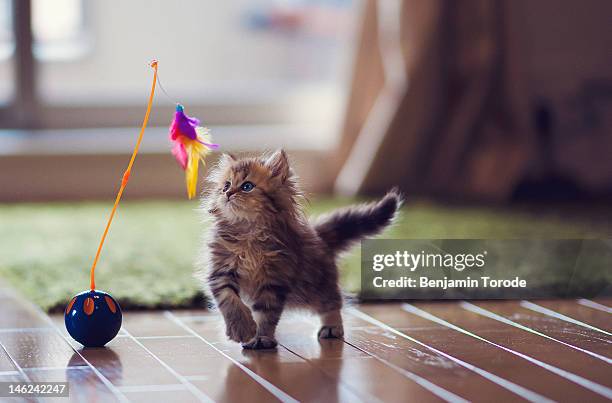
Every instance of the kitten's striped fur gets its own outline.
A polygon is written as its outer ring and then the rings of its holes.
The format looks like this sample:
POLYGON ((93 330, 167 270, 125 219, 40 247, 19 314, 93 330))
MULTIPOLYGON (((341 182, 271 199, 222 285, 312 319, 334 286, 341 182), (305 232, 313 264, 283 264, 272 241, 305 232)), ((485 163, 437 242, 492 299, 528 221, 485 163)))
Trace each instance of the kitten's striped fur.
POLYGON ((227 335, 232 340, 243 343, 243 348, 272 348, 276 346, 274 332, 284 308, 308 308, 321 316, 322 325, 318 336, 324 338, 343 336, 341 312, 342 298, 338 283, 337 256, 363 237, 377 234, 391 223, 401 202, 398 192, 393 190, 378 202, 341 209, 310 223, 304 215, 301 204, 302 194, 284 151, 280 150, 269 157, 237 159, 230 155, 223 155, 217 168, 211 175, 210 193, 205 197, 205 208, 213 220, 200 269, 203 274, 202 279, 212 295, 225 319, 227 335), (250 191, 244 191, 240 188, 247 180, 256 186, 250 191))

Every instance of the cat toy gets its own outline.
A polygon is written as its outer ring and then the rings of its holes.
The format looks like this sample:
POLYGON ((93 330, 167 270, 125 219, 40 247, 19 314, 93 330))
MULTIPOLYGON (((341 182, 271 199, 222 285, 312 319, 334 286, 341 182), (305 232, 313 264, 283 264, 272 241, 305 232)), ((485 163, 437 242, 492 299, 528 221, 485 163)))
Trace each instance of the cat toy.
POLYGON ((170 139, 175 143, 172 152, 175 157, 185 172, 188 197, 190 200, 195 196, 197 183, 199 162, 203 161, 209 150, 213 150, 219 147, 217 144, 211 143, 208 129, 199 126, 200 121, 196 118, 189 117, 184 113, 184 108, 181 104, 177 104, 174 119, 170 127, 170 139))
MULTIPOLYGON (((64 317, 67 331, 76 341, 87 347, 99 347, 103 346, 114 338, 120 330, 122 321, 122 314, 120 306, 110 294, 96 289, 95 276, 95 270, 107 235, 123 193, 126 187, 150 116, 156 85, 168 96, 159 79, 157 61, 152 61, 150 65, 154 70, 153 82, 148 100, 145 116, 129 163, 123 175, 120 187, 96 252, 90 271, 90 289, 82 292, 73 297, 66 307, 64 317)), ((213 149, 217 149, 218 145, 211 142, 208 130, 199 126, 200 121, 185 114, 183 105, 177 104, 175 115, 170 128, 170 139, 174 144, 172 153, 175 157, 185 172, 187 191, 189 199, 193 198, 196 193, 199 163, 204 163, 205 156, 213 149)))

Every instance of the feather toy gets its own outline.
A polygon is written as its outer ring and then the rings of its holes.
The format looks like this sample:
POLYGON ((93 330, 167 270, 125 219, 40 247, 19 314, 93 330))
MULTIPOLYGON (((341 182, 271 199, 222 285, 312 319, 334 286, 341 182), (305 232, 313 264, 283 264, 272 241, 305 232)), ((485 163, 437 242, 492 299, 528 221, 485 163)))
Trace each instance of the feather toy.
POLYGON ((196 193, 199 164, 201 160, 204 165, 206 155, 212 150, 216 149, 220 146, 211 142, 211 138, 208 129, 200 126, 199 119, 187 116, 184 111, 184 107, 177 103, 175 115, 170 127, 170 139, 174 144, 172 153, 182 168, 185 172, 185 177, 188 197, 190 199, 194 197, 196 193))

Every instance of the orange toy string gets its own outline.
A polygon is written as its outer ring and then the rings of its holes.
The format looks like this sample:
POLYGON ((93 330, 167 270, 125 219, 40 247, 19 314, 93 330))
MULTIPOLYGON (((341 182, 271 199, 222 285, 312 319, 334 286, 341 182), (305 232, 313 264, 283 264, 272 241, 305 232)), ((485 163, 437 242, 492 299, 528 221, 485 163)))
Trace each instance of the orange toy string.
POLYGON ((95 269, 103 246, 111 224, 125 188, 129 179, 132 167, 134 163, 149 119, 156 87, 158 72, 158 62, 154 60, 150 65, 154 70, 154 76, 150 94, 145 115, 135 147, 128 165, 123 175, 121 185, 117 195, 107 223, 98 247, 90 272, 90 288, 93 292, 95 289, 95 269))

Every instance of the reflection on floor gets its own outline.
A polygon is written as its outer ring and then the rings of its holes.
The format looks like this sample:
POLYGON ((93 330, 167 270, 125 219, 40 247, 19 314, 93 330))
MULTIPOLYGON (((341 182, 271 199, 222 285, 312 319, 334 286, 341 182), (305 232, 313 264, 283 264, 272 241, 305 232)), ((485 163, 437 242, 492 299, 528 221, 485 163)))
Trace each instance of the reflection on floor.
POLYGON ((546 401, 604 401, 612 399, 612 300, 496 301, 361 305, 345 309, 346 335, 344 340, 316 340, 317 320, 311 316, 287 315, 281 322, 278 333, 279 347, 274 351, 247 351, 225 338, 222 319, 212 311, 126 312, 121 332, 106 348, 84 349, 66 335, 61 316, 48 317, 8 289, 0 289, 0 381, 69 381, 72 401, 159 401, 164 402, 204 401, 247 402, 268 401, 391 401, 546 401))

